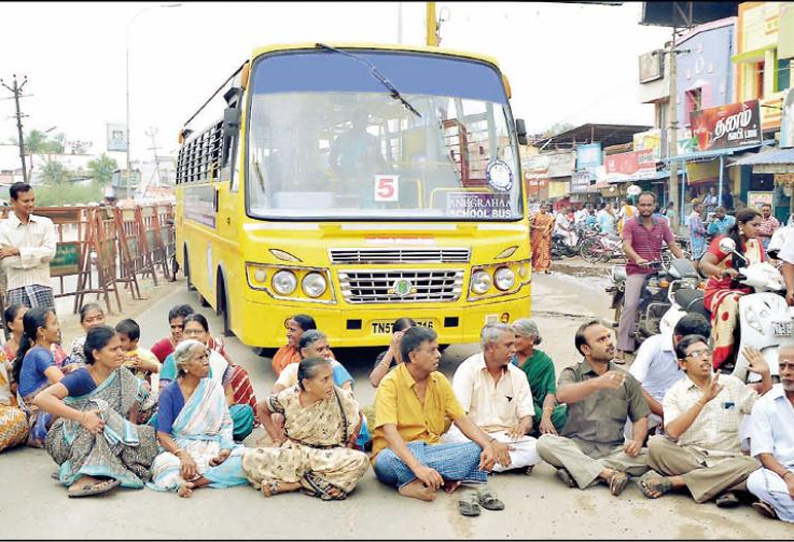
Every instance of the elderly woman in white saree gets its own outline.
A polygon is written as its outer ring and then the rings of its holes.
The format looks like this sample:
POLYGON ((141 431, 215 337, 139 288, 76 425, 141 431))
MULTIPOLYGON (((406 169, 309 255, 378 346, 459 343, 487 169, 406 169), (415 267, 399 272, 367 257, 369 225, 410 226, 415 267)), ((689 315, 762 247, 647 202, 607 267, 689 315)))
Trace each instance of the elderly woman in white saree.
POLYGON ((266 496, 303 489, 305 493, 326 500, 341 500, 346 498, 366 471, 369 462, 365 453, 351 449, 355 442, 362 422, 359 406, 349 392, 334 386, 331 364, 322 357, 310 357, 301 361, 298 370, 299 384, 283 391, 258 405, 261 410, 259 418, 278 447, 246 449, 243 459, 243 468, 251 484, 266 496), (283 436, 270 418, 272 413, 282 414, 285 419, 283 436))
POLYGON ((146 485, 158 491, 177 491, 181 497, 191 497, 193 490, 203 487, 222 488, 248 484, 241 465, 243 446, 234 443, 232 435, 233 424, 222 385, 215 380, 208 378, 210 366, 207 347, 199 341, 190 339, 178 344, 174 356, 179 376, 161 392, 157 423, 157 438, 164 451, 156 457, 152 466, 152 482, 146 485))

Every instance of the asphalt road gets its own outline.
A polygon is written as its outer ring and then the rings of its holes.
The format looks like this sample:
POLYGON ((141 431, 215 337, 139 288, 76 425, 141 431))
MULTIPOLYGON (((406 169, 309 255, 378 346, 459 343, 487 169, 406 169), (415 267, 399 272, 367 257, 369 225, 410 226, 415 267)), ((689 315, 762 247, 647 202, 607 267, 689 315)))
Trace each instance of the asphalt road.
MULTIPOLYGON (((51 478, 56 466, 45 451, 20 447, 0 454, 0 533, 3 539, 30 538, 109 539, 131 538, 248 539, 326 539, 330 538, 391 539, 462 538, 507 539, 596 538, 600 539, 749 538, 793 539, 793 526, 763 518, 748 506, 724 511, 709 503, 698 505, 685 495, 669 495, 655 501, 647 500, 633 482, 620 497, 612 497, 604 485, 583 491, 565 487, 555 478, 553 469, 544 463, 537 466, 531 476, 509 473, 490 477, 489 484, 507 505, 503 512, 483 511, 481 517, 467 518, 457 513, 457 497, 441 494, 433 504, 400 497, 394 490, 378 483, 371 468, 347 501, 326 503, 299 493, 279 495, 267 500, 249 486, 223 490, 201 489, 189 500, 145 489, 137 491, 122 489, 97 498, 67 500, 66 489, 51 478)), ((607 300, 600 281, 555 274, 535 276, 533 308, 544 339, 542 348, 552 356, 558 369, 578 361, 573 344, 574 329, 588 316, 608 317, 607 300)), ((149 345, 167 333, 167 309, 185 301, 199 307, 195 293, 187 293, 181 281, 172 292, 135 317, 142 326, 142 344, 149 345)), ((232 338, 227 347, 235 360, 247 368, 259 398, 265 396, 275 379, 268 359, 261 358, 232 338)), ((349 367, 356 380, 356 396, 362 404, 372 404, 375 394, 366 377, 377 350, 367 349, 352 350, 338 349, 334 354, 349 367)), ((446 350, 440 369, 450 377, 458 363, 477 350, 476 345, 453 345, 446 350)), ((219 330, 220 321, 206 309, 199 309, 209 317, 211 330, 219 330)), ((259 428, 245 443, 251 447, 263 433, 259 428)))

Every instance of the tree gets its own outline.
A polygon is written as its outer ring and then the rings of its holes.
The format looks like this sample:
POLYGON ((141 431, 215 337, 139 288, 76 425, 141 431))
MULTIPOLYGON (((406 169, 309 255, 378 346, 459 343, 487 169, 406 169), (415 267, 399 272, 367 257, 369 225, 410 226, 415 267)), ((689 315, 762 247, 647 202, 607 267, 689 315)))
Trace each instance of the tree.
POLYGON ((544 132, 543 137, 548 138, 567 131, 575 127, 569 123, 560 122, 554 124, 548 129, 544 132))
POLYGON ((104 153, 98 158, 90 161, 87 166, 89 171, 88 176, 101 186, 103 187, 108 185, 112 180, 113 172, 118 169, 118 165, 115 159, 109 157, 104 153))
POLYGON ((52 160, 45 162, 40 175, 42 180, 46 185, 57 185, 65 183, 69 180, 69 175, 65 167, 59 162, 52 160))

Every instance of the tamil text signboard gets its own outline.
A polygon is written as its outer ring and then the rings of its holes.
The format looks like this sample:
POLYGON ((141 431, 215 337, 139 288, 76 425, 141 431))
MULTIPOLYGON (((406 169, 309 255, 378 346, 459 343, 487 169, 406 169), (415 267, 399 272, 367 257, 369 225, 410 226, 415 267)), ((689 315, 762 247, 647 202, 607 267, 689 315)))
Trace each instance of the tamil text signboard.
POLYGON ((650 178, 655 174, 656 166, 653 149, 646 149, 644 150, 605 156, 605 171, 608 182, 613 183, 623 182, 631 180, 645 179, 650 178))
POLYGON ((691 123, 693 135, 697 143, 697 151, 703 151, 734 148, 751 145, 759 145, 761 141, 761 128, 758 99, 695 111, 691 112, 691 123))

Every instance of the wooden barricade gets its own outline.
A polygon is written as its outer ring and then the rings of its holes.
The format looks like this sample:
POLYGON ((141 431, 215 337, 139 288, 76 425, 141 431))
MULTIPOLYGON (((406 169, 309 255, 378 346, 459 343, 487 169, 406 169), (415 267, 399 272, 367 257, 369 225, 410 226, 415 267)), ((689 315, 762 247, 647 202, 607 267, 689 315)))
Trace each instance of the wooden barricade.
POLYGON ((104 296, 109 315, 113 313, 110 300, 109 292, 114 292, 119 312, 123 310, 117 286, 116 273, 118 268, 117 261, 117 245, 115 225, 115 219, 110 209, 100 207, 88 209, 90 227, 87 239, 88 250, 86 250, 82 264, 89 272, 83 275, 78 287, 79 292, 76 301, 76 307, 83 306, 85 294, 94 293, 104 296), (98 280, 98 284, 95 289, 91 283, 92 278, 91 269, 96 265, 98 280))
POLYGON ((140 274, 151 274, 155 286, 157 286, 157 280, 151 257, 151 252, 148 245, 140 216, 140 208, 117 208, 115 210, 116 226, 118 231, 124 233, 119 238, 121 252, 123 257, 122 262, 122 271, 121 276, 131 277, 131 282, 140 296, 136 276, 140 274), (124 262, 129 261, 129 266, 124 262))
POLYGON ((176 261, 176 238, 175 207, 173 204, 160 204, 155 206, 158 219, 160 225, 162 242, 165 248, 166 268, 169 272, 169 279, 171 282, 176 281, 176 275, 178 268, 176 261))
POLYGON ((152 264, 152 275, 156 285, 156 276, 154 272, 154 267, 158 266, 162 267, 164 279, 170 280, 170 276, 167 263, 167 258, 166 247, 163 241, 162 230, 158 212, 157 206, 152 205, 137 208, 139 218, 144 235, 145 242, 150 252, 150 257, 152 264))

